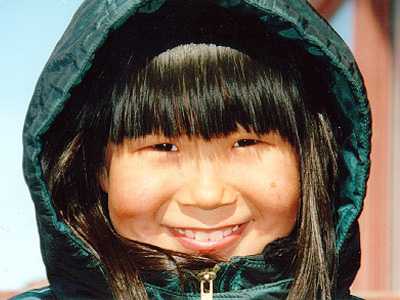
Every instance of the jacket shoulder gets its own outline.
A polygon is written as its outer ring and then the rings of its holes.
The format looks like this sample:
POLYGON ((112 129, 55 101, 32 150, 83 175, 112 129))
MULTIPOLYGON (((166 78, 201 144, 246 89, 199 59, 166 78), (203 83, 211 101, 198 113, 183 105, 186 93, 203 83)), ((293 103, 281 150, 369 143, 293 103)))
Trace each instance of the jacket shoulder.
POLYGON ((16 296, 8 300, 55 300, 56 298, 53 293, 50 287, 48 286, 49 287, 45 287, 28 291, 25 292, 16 296))

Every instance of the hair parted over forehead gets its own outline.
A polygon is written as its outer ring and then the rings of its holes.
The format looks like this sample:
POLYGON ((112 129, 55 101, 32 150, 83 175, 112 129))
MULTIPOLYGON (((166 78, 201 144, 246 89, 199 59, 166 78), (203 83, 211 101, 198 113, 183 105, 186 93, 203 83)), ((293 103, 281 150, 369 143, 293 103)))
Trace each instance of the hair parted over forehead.
MULTIPOLYGON (((155 270, 170 269, 173 257, 184 257, 188 260, 198 258, 126 240, 117 234, 109 221, 106 194, 101 190, 97 177, 105 165, 105 149, 109 143, 121 144, 125 139, 133 139, 156 133, 171 137, 185 135, 209 139, 226 135, 235 131, 239 126, 259 134, 276 131, 298 151, 301 177, 301 205, 295 230, 295 256, 288 258, 293 264, 292 274, 294 279, 289 299, 330 299, 330 290, 333 284, 335 262, 333 217, 331 210, 337 175, 337 154, 334 128, 331 124, 333 103, 329 89, 329 79, 320 65, 297 45, 272 34, 268 35, 262 30, 263 38, 257 39, 260 43, 250 42, 250 49, 238 44, 243 41, 228 43, 221 37, 232 31, 243 37, 247 27, 258 28, 254 24, 227 22, 238 28, 226 26, 221 34, 219 25, 211 24, 209 30, 211 37, 188 40, 184 38, 179 42, 159 45, 142 57, 138 56, 138 46, 129 39, 140 31, 136 26, 140 20, 132 25, 129 20, 120 30, 115 32, 97 53, 92 67, 80 85, 74 89, 64 109, 44 137, 43 167, 55 207, 59 214, 88 245, 105 266, 111 290, 117 299, 137 298, 142 299, 145 291, 138 272, 149 267, 155 270)), ((145 40, 146 31, 142 39, 146 43, 160 42, 154 37, 145 40)), ((175 260, 178 274, 182 266, 175 260)), ((211 264, 216 262, 200 260, 195 261, 211 264)))

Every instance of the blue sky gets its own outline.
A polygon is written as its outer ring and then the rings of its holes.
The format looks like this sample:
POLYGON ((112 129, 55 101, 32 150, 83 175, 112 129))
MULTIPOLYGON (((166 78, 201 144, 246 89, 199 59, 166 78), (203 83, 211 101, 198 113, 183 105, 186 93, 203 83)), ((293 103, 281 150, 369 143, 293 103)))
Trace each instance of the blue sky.
POLYGON ((19 288, 29 281, 44 277, 45 271, 41 258, 33 205, 22 175, 22 128, 25 113, 37 79, 53 48, 82 0, 0 0, 0 35, 1 39, 0 54, 0 99, 1 103, 0 116, 0 134, 2 138, 0 161, 3 170, 0 176, 1 203, 0 218, 0 290, 15 288, 19 288))
MULTIPOLYGON (((22 175, 22 129, 24 117, 37 79, 51 52, 70 20, 74 12, 83 0, 0 0, 0 35, 1 39, 0 54, 0 135, 2 139, 2 145, 0 149, 0 164, 3 168, 0 178, 0 201, 1 205, 0 214, 0 290, 19 288, 31 281, 45 277, 45 271, 41 258, 33 205, 22 175)), ((352 4, 348 0, 332 20, 333 25, 346 41, 351 45, 352 29, 352 4)))

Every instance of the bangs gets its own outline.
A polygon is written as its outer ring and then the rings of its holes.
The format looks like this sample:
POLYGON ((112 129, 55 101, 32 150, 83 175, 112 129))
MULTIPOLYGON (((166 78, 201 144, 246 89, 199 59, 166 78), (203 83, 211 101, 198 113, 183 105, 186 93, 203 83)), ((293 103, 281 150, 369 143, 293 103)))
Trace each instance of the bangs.
POLYGON ((276 54, 266 55, 267 60, 262 61, 256 60, 237 50, 227 47, 203 44, 188 44, 175 47, 160 54, 154 58, 141 69, 131 74, 125 86, 113 92, 113 106, 110 139, 113 143, 119 144, 126 138, 133 139, 152 134, 160 134, 170 138, 183 135, 200 137, 206 140, 227 135, 236 131, 240 125, 247 130, 260 134, 276 131, 293 145, 297 145, 298 135, 297 131, 298 117, 294 113, 300 110, 297 106, 301 105, 301 96, 294 70, 287 71, 288 58, 285 58, 285 64, 276 54))

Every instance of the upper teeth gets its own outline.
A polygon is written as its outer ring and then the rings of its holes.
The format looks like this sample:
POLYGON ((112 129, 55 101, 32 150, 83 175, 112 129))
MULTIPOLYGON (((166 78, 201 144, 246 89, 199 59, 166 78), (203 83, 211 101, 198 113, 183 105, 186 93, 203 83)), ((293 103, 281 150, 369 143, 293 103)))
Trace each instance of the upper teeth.
POLYGON ((186 237, 200 241, 216 241, 220 240, 229 235, 233 232, 237 231, 239 229, 239 225, 237 225, 230 227, 226 228, 223 230, 218 230, 209 232, 201 231, 188 230, 184 229, 176 228, 176 231, 186 236, 186 237))

